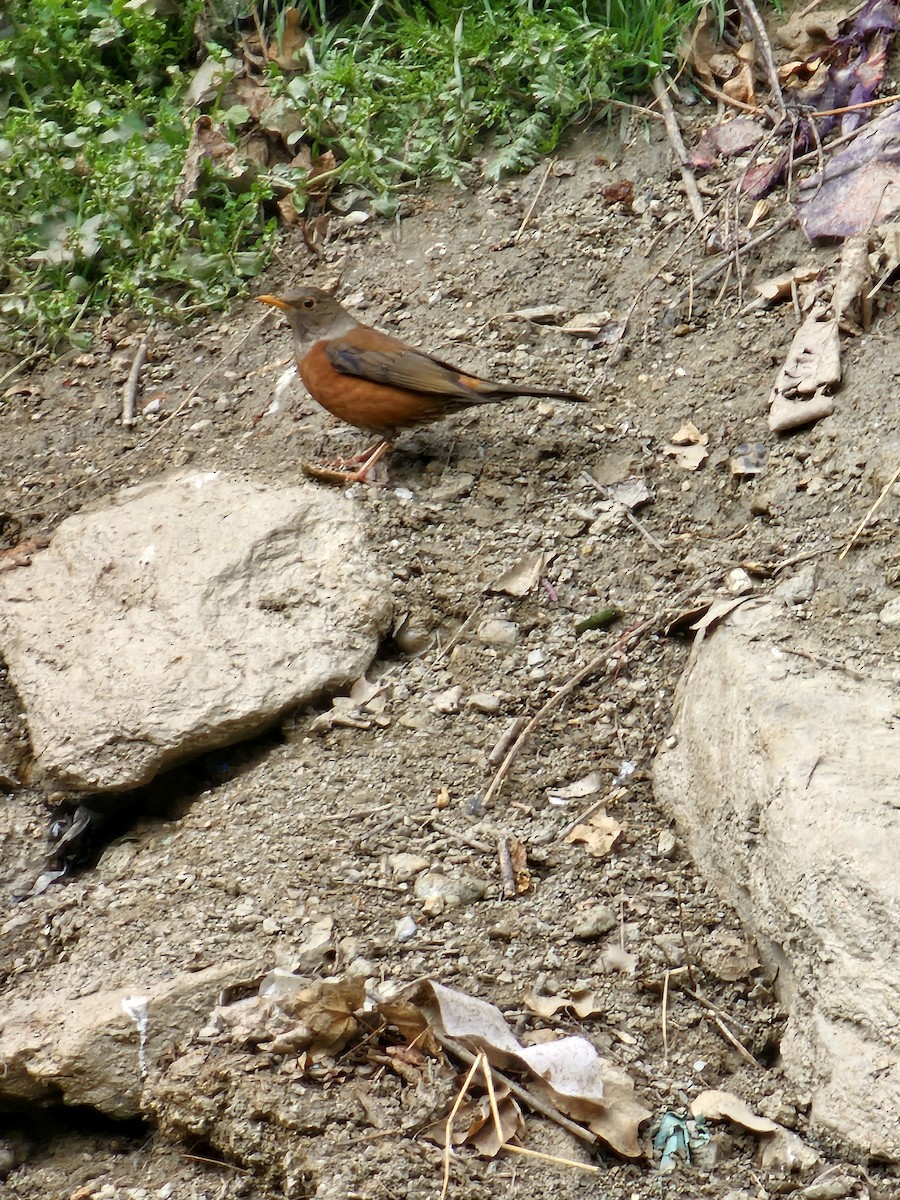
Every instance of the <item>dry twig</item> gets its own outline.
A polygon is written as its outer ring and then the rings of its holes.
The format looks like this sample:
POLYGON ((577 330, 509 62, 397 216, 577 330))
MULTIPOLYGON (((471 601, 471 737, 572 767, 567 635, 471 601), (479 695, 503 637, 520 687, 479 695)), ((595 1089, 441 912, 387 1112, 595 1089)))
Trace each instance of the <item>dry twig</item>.
MULTIPOLYGON (((595 1145, 598 1139, 590 1130, 566 1117, 560 1112, 524 1087, 497 1070, 493 1069, 494 1079, 499 1082, 533 1111, 543 1115, 578 1139, 595 1145)), ((435 1035, 442 1046, 454 1056, 477 1068, 478 1057, 456 1040, 435 1031, 435 1035)), ((467 1077, 466 1088, 469 1084, 474 1068, 467 1077)), ((457 1103, 453 1116, 458 1108, 457 1103)))
POLYGON ((711 1013, 715 1024, 722 1034, 726 1041, 734 1047, 746 1062, 756 1068, 760 1067, 759 1062, 728 1027, 720 1015, 715 1005, 699 992, 685 986, 684 991, 693 998, 711 1013))
POLYGON ((121 424, 126 428, 133 426, 135 419, 137 394, 139 389, 140 375, 147 358, 149 338, 149 334, 144 336, 135 355, 128 378, 123 390, 122 411, 121 424))
POLYGON ((470 1084, 480 1065, 480 1054, 472 1057, 470 1068, 448 1116, 445 1129, 445 1136, 443 1154, 443 1176, 440 1200, 445 1200, 449 1186, 451 1149, 452 1149, 452 1133, 453 1121, 467 1094, 470 1084))
POLYGON ((497 833, 497 841, 498 861, 501 877, 503 894, 506 899, 515 899, 518 893, 513 865, 507 836, 502 833, 497 833))
POLYGON ((653 615, 622 635, 613 647, 601 651, 554 693, 527 723, 513 743, 495 774, 481 801, 481 807, 485 807, 501 787, 513 764, 533 733, 547 715, 555 709, 587 679, 599 673, 609 674, 632 644, 638 641, 649 631, 662 625, 667 611, 682 606, 686 600, 709 587, 713 581, 722 574, 718 571, 686 589, 653 615))
POLYGON ((656 76, 653 81, 653 89, 665 121, 667 133, 682 176, 686 194, 695 220, 699 222, 705 219, 703 202, 692 170, 688 162, 688 156, 665 84, 660 76, 656 76))
POLYGON ((533 214, 556 160, 552 158, 548 163, 536 192, 529 207, 524 216, 520 225, 512 239, 513 243, 518 242, 525 230, 533 214))
POLYGON ((900 477, 900 465, 886 483, 876 500, 867 512, 849 540, 838 556, 838 561, 842 561, 863 532, 872 517, 884 501, 893 486, 900 477))
POLYGON ((782 90, 774 57, 766 29, 758 10, 753 0, 739 0, 739 6, 764 61, 772 97, 778 110, 779 117, 783 118, 786 110, 782 90))

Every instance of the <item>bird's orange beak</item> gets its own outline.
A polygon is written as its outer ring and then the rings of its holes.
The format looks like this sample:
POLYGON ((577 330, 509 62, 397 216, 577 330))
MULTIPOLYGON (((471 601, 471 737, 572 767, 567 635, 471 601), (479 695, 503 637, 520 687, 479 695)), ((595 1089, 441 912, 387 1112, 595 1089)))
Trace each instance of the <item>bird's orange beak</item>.
POLYGON ((255 301, 278 308, 282 310, 286 310, 290 307, 283 299, 277 296, 269 294, 266 294, 255 297, 255 301))

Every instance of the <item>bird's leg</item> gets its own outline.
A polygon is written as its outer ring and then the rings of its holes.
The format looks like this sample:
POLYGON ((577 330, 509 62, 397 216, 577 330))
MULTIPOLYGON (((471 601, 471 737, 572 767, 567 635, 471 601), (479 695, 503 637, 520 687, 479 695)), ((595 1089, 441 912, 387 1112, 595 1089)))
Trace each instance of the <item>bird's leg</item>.
POLYGON ((388 453, 392 445, 392 440, 382 440, 373 448, 349 459, 338 460, 338 465, 329 467, 319 467, 305 462, 301 463, 302 471, 309 477, 322 482, 344 485, 357 482, 368 482, 368 472, 388 453), (362 465, 353 471, 341 469, 341 464, 353 464, 361 461, 362 465))
POLYGON ((381 450, 383 446, 391 444, 382 439, 378 443, 350 457, 338 457, 330 465, 336 468, 351 468, 357 464, 366 462, 376 451, 381 450))

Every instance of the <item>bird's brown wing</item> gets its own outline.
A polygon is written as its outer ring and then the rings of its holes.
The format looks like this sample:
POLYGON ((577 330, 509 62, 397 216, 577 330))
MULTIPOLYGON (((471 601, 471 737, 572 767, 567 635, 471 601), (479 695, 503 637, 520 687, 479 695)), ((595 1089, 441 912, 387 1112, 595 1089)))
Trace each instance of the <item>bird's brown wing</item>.
POLYGON ((421 352, 412 349, 386 336, 381 346, 357 345, 353 339, 354 330, 347 336, 329 340, 326 344, 326 352, 333 367, 339 372, 390 386, 442 397, 451 402, 458 399, 468 404, 490 402, 494 385, 477 377, 464 374, 457 368, 421 352))

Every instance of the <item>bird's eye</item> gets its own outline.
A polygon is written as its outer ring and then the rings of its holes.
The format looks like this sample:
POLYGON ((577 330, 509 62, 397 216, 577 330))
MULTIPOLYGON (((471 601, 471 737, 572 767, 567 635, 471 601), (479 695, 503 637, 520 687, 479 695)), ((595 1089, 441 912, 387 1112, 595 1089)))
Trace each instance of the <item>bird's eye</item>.
POLYGON ((304 308, 308 310, 315 307, 315 302, 314 298, 310 297, 305 297, 302 302, 304 308))

